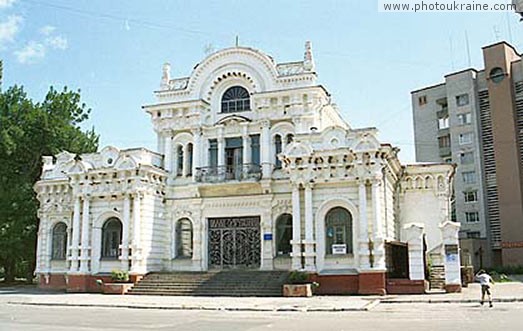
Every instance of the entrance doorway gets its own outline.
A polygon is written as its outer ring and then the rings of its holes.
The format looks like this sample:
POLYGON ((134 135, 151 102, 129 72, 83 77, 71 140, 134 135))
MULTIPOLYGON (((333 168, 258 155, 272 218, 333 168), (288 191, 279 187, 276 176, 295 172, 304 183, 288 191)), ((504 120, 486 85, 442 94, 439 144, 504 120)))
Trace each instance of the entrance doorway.
POLYGON ((209 225, 209 231, 208 235, 209 241, 208 250, 209 258, 209 268, 259 268, 260 264, 261 245, 260 242, 260 216, 249 216, 247 217, 213 218, 208 219, 209 225))
POLYGON ((227 138, 226 141, 225 155, 226 167, 226 179, 234 179, 238 180, 241 179, 242 173, 243 153, 242 138, 227 138))

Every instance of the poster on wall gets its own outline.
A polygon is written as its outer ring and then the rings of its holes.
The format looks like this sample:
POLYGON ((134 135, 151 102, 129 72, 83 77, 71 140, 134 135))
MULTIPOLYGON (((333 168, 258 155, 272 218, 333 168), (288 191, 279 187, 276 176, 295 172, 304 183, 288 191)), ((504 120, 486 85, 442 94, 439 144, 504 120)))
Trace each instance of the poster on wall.
POLYGON ((445 245, 445 253, 446 261, 451 263, 455 263, 458 262, 458 245, 445 245))
POLYGON ((333 244, 332 247, 332 254, 336 255, 337 254, 346 254, 347 250, 347 245, 345 244, 333 244))

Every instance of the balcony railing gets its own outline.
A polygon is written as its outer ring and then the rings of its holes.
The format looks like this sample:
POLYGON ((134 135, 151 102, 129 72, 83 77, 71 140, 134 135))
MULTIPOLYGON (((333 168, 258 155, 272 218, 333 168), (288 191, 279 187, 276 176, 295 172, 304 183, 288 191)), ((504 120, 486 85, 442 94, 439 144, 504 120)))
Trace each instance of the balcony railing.
POLYGON ((256 181, 261 179, 261 166, 257 164, 241 164, 243 165, 230 166, 201 167, 196 169, 196 174, 195 178, 197 182, 214 183, 237 180, 237 181, 248 180, 256 180, 256 181))

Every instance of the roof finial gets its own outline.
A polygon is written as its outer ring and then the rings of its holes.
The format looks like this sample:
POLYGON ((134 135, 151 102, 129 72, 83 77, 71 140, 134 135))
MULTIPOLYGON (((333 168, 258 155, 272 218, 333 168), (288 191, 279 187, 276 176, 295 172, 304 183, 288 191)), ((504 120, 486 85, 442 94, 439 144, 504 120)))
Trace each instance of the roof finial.
POLYGON ((171 65, 167 62, 163 64, 162 71, 162 75, 160 87, 163 89, 168 89, 169 87, 170 77, 170 73, 171 65))
POLYGON ((305 44, 304 63, 304 69, 307 71, 315 71, 315 65, 313 57, 311 41, 306 41, 305 44))
POLYGON ((235 42, 235 46, 238 47, 239 47, 239 37, 240 36, 236 35, 235 42))

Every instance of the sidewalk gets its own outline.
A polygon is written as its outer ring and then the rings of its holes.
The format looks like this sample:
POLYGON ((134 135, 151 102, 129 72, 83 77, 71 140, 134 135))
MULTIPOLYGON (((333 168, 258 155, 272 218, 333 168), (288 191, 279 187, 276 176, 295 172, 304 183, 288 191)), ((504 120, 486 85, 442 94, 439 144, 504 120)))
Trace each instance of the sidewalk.
MULTIPOLYGON (((70 294, 59 292, 42 291, 34 288, 0 288, 0 306, 4 304, 29 305, 58 306, 95 307, 145 309, 241 311, 278 312, 315 312, 366 311, 381 303, 463 303, 478 302, 480 294, 479 284, 471 284, 460 293, 443 294, 409 295, 368 296, 316 296, 309 298, 293 298, 273 297, 269 298, 257 297, 189 297, 167 296, 147 296, 88 294, 70 294)), ((517 282, 496 284, 493 288, 494 302, 523 302, 523 283, 517 282)))
MULTIPOLYGON (((477 302, 480 300, 481 290, 479 283, 473 283, 464 288, 463 288, 461 293, 451 293, 416 295, 389 295, 384 297, 379 301, 382 303, 454 303, 464 303, 477 302)), ((497 283, 493 285, 491 290, 494 303, 495 302, 523 302, 523 283, 519 282, 509 282, 507 283, 497 283)))

